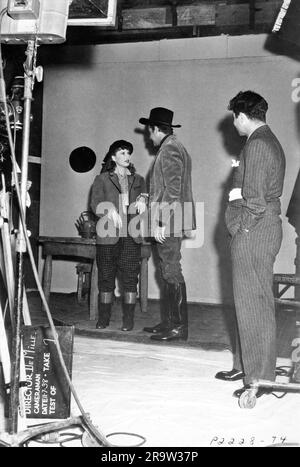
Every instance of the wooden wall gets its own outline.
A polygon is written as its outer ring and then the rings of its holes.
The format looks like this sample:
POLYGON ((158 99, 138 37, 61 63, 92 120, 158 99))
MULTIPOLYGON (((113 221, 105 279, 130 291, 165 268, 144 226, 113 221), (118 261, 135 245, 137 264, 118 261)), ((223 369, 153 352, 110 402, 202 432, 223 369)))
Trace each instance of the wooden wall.
MULTIPOLYGON (((74 224, 80 213, 86 209, 90 187, 111 141, 122 138, 132 141, 135 149, 133 160, 140 174, 147 175, 152 159, 138 130, 140 117, 148 116, 150 108, 163 105, 175 111, 174 120, 183 125, 176 133, 189 151, 193 160, 193 183, 195 200, 198 204, 199 230, 196 242, 186 242, 183 251, 183 266, 187 283, 189 300, 218 303, 232 301, 228 238, 223 219, 231 172, 231 159, 240 152, 242 142, 233 130, 230 116, 227 110, 228 100, 241 90, 252 89, 262 94, 270 103, 269 123, 283 144, 287 158, 287 173, 282 201, 283 211, 284 241, 276 263, 276 271, 289 272, 294 270, 295 244, 295 233, 287 221, 285 214, 299 168, 299 104, 292 97, 294 79, 300 76, 299 61, 268 52, 265 47, 267 36, 260 35, 232 37, 226 36, 139 43, 60 48, 45 65, 42 168, 41 211, 40 231, 42 235, 78 235, 74 224), (91 147, 97 154, 97 164, 93 171, 84 174, 75 173, 69 166, 68 159, 72 149, 83 145, 91 147)), ((53 291, 76 291, 75 263, 55 262, 53 270, 53 291)), ((155 268, 151 260, 149 272, 149 296, 156 299, 159 293, 155 268)))

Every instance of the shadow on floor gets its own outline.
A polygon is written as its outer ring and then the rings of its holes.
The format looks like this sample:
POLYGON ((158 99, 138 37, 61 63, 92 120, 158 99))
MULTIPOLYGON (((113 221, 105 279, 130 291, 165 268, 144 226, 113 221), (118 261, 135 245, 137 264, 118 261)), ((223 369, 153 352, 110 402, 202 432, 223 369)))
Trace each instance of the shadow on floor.
MULTIPOLYGON (((189 304, 189 336, 188 341, 156 342, 151 340, 149 334, 143 332, 143 327, 159 323, 159 302, 155 300, 148 300, 148 313, 142 313, 138 303, 136 307, 134 329, 128 333, 121 330, 122 318, 120 299, 116 299, 113 305, 111 321, 109 327, 103 330, 96 330, 95 321, 89 320, 88 303, 78 304, 76 293, 67 294, 51 293, 50 308, 55 325, 75 325, 75 334, 95 338, 151 344, 157 346, 196 347, 206 350, 231 350, 231 334, 232 330, 228 329, 228 316, 233 314, 232 307, 210 304, 189 304)), ((289 358, 293 349, 291 345, 296 333, 295 327, 296 319, 295 310, 289 310, 285 307, 277 308, 277 325, 278 357, 289 358)), ((29 308, 33 325, 47 325, 46 313, 41 311, 41 301, 37 292, 29 292, 28 297, 29 308)))

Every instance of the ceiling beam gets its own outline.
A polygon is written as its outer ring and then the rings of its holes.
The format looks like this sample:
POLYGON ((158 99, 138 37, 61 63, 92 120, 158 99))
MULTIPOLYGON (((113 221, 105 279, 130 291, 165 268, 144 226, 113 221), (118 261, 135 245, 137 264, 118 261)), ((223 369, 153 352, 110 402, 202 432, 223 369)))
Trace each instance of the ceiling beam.
MULTIPOLYGON (((209 26, 183 26, 148 29, 142 30, 138 29, 126 30, 121 32, 115 31, 104 31, 98 28, 91 31, 89 27, 85 27, 85 33, 82 35, 82 31, 76 32, 75 27, 71 30, 67 31, 67 36, 66 45, 73 45, 96 44, 115 43, 152 41, 165 39, 186 38, 216 36, 223 34, 234 35, 254 34, 253 30, 247 25, 234 25, 222 27, 209 26)), ((270 33, 270 24, 261 24, 255 28, 255 34, 270 33)))
POLYGON ((197 37, 207 35, 261 33, 271 31, 282 4, 282 0, 166 0, 119 0, 118 5, 117 23, 115 28, 107 28, 82 26, 78 27, 72 26, 67 28, 67 43, 72 44, 78 44, 158 40, 165 38, 188 37, 197 37))

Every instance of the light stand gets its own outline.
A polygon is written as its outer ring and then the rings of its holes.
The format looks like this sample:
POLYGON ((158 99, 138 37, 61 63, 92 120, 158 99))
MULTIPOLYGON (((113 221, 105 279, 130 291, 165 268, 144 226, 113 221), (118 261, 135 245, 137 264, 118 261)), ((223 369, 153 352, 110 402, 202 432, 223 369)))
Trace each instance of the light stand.
MULTIPOLYGON (((13 331, 12 346, 11 386, 10 401, 10 411, 11 433, 18 433, 19 388, 20 384, 20 369, 21 339, 20 335, 21 327, 21 318, 23 311, 24 283, 24 255, 26 248, 25 236, 21 219, 20 218, 19 223, 16 247, 16 282, 13 331)), ((30 134, 30 121, 32 97, 32 92, 36 75, 35 68, 35 60, 37 48, 37 42, 29 39, 26 53, 27 57, 24 67, 25 71, 24 80, 24 113, 22 143, 21 187, 20 191, 21 197, 21 205, 25 219, 28 175, 28 162, 30 134)), ((16 179, 14 183, 19 183, 16 179)))

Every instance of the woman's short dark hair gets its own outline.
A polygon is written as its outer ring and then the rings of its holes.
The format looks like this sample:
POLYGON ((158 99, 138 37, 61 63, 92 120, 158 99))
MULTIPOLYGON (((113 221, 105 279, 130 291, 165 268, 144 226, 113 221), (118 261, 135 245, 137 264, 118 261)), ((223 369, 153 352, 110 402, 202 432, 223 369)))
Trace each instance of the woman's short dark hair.
MULTIPOLYGON (((103 160, 101 171, 101 173, 114 171, 116 164, 112 159, 112 156, 115 155, 118 150, 123 149, 127 149, 130 154, 132 154, 133 150, 133 146, 130 142, 123 140, 117 140, 111 144, 108 151, 103 160)), ((131 173, 135 173, 135 169, 133 165, 134 164, 130 164, 128 168, 131 173)))
POLYGON ((240 113, 243 113, 251 119, 256 119, 265 122, 266 120, 266 115, 268 108, 268 104, 264 98, 258 94, 252 91, 241 91, 229 102, 228 109, 232 111, 237 118, 240 113))

